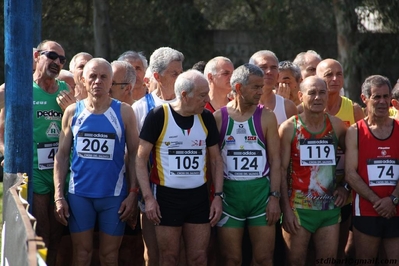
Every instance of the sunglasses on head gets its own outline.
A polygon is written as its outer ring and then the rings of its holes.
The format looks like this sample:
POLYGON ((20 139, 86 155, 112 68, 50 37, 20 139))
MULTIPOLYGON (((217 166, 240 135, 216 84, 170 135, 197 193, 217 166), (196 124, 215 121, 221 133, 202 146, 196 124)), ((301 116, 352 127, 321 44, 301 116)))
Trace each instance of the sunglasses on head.
POLYGON ((41 51, 40 53, 41 55, 45 55, 48 58, 52 60, 57 60, 55 59, 59 58, 60 63, 63 64, 66 62, 66 57, 61 55, 59 55, 55 52, 51 51, 41 51))

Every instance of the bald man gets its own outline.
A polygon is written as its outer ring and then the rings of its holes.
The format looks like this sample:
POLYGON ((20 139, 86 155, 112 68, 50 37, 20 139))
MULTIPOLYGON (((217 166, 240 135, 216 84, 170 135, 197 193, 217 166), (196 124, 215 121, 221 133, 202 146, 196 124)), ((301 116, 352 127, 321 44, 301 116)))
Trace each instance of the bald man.
MULTIPOLYGON (((300 86, 299 96, 304 105, 304 111, 300 114, 289 119, 280 126, 279 131, 281 142, 282 186, 283 234, 288 250, 288 260, 290 265, 305 265, 308 246, 312 236, 316 252, 316 264, 321 264, 320 259, 327 258, 336 258, 338 246, 339 224, 341 217, 341 208, 346 202, 348 194, 342 185, 336 182, 335 174, 337 145, 345 149, 345 139, 346 127, 340 119, 330 115, 325 112, 328 96, 326 83, 315 75, 305 79, 300 86)), ((333 262, 328 265, 335 265, 333 262)))
POLYGON ((111 65, 103 58, 94 58, 85 65, 82 79, 88 95, 87 99, 80 101, 69 106, 66 110, 62 120, 59 148, 55 159, 54 174, 56 217, 59 222, 65 225, 69 225, 73 247, 73 265, 90 265, 93 246, 93 232, 96 221, 99 227, 99 249, 101 265, 117 265, 119 248, 123 235, 126 221, 137 211, 137 196, 138 190, 135 173, 133 168, 136 155, 138 139, 134 112, 130 105, 112 99, 109 95, 113 74, 111 65), (69 168, 71 173, 68 189, 68 202, 64 190, 69 168), (125 165, 125 148, 130 162, 125 165), (125 168, 128 176, 125 176, 125 168))
MULTIPOLYGON (((359 105, 354 103, 348 98, 340 95, 340 92, 344 85, 344 78, 343 67, 337 60, 328 58, 322 61, 317 65, 316 72, 317 76, 325 81, 328 89, 328 101, 326 109, 326 112, 339 118, 345 123, 347 127, 364 118, 364 113, 362 109, 359 105)), ((349 228, 351 221, 351 197, 348 197, 346 204, 341 209, 340 240, 338 251, 338 258, 344 258, 345 247, 346 247, 349 234, 349 228)), ((344 179, 344 154, 342 150, 338 148, 338 156, 336 174, 337 179, 343 186, 347 188, 348 194, 350 191, 350 187, 348 187, 344 179)))

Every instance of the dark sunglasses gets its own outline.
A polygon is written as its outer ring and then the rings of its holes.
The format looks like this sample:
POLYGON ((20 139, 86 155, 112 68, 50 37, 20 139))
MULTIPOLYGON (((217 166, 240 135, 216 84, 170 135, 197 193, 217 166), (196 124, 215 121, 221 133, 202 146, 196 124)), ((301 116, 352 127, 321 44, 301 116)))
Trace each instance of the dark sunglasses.
POLYGON ((41 55, 45 55, 48 58, 52 60, 57 60, 55 59, 59 58, 60 63, 63 64, 66 62, 66 57, 61 55, 59 55, 55 52, 51 51, 41 51, 40 53, 41 55))

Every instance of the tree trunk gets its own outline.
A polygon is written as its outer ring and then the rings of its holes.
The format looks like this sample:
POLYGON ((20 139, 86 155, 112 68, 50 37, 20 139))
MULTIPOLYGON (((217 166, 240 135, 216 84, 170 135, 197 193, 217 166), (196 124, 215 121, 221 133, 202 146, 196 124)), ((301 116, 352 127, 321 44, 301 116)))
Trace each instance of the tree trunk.
POLYGON ((336 22, 337 34, 338 56, 338 61, 342 64, 344 71, 344 76, 345 82, 344 86, 346 95, 353 100, 360 103, 361 84, 360 82, 361 76, 359 63, 358 44, 358 39, 359 35, 357 27, 358 20, 355 10, 355 5, 352 0, 333 0, 334 12, 336 22))
POLYGON ((95 57, 101 57, 109 60, 111 53, 111 42, 110 38, 111 32, 111 28, 109 16, 109 5, 108 0, 93 0, 94 5, 93 14, 94 37, 95 49, 95 57))

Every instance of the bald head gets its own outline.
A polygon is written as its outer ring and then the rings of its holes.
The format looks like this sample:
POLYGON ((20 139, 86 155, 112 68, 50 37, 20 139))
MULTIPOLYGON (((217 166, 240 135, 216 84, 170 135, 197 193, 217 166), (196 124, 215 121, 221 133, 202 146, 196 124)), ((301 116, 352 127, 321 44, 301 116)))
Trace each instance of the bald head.
POLYGON ((302 93, 306 93, 309 89, 316 86, 322 88, 327 89, 327 87, 325 81, 317 76, 309 76, 302 81, 300 85, 300 90, 302 93))
POLYGON ((83 77, 87 79, 89 71, 95 68, 102 67, 100 68, 105 68, 112 78, 112 73, 113 73, 111 64, 106 60, 102 58, 94 58, 87 62, 87 63, 84 68, 83 73, 83 77))
POLYGON ((327 70, 333 67, 339 68, 341 71, 342 73, 343 71, 342 65, 335 59, 327 58, 329 59, 322 60, 318 65, 316 69, 316 75, 321 78, 323 78, 323 75, 326 71, 327 70))
POLYGON ((102 58, 93 58, 86 64, 83 70, 83 74, 82 79, 85 88, 88 94, 87 97, 89 98, 94 97, 109 96, 109 92, 112 85, 113 73, 111 65, 108 61, 102 58))
POLYGON ((63 52, 64 50, 60 44, 54 41, 48 40, 43 40, 37 47, 37 51, 42 51, 46 50, 50 48, 55 48, 62 49, 63 52))
POLYGON ((340 91, 343 87, 344 83, 344 79, 343 70, 342 66, 337 60, 328 58, 320 62, 318 66, 317 65, 316 74, 317 76, 325 81, 327 85, 328 91, 330 94, 334 94, 338 93, 338 95, 340 91))

